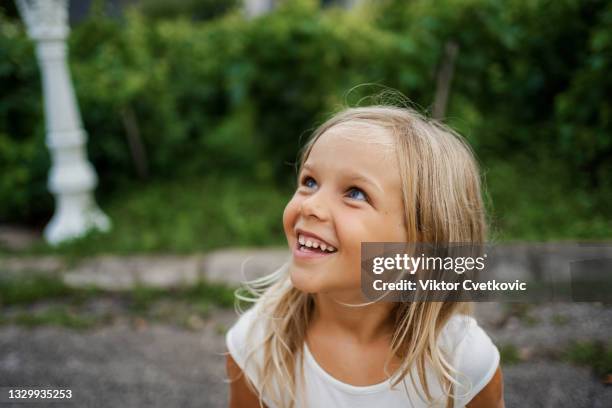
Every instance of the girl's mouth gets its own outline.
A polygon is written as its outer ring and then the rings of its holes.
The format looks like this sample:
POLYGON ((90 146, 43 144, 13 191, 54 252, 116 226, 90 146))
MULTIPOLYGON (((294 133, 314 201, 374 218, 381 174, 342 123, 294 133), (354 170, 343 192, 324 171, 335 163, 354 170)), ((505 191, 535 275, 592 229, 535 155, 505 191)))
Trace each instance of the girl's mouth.
POLYGON ((300 244, 301 241, 297 240, 293 252, 294 257, 305 259, 320 258, 329 256, 333 255, 338 251, 334 249, 334 251, 325 250, 320 247, 309 246, 305 244, 300 244))

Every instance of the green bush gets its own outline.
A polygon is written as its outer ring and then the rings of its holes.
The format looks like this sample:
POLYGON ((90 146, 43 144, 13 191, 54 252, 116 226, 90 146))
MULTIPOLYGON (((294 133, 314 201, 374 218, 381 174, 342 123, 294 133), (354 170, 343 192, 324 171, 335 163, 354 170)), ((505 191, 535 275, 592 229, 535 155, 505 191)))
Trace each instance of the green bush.
POLYGON ((214 18, 222 15, 237 7, 241 4, 241 0, 183 0, 176 2, 171 2, 164 0, 140 0, 138 4, 139 10, 146 16, 152 19, 158 20, 185 17, 197 20, 204 20, 214 18))
POLYGON ((5 19, 0 16, 0 87, 2 91, 0 102, 0 219, 24 219, 35 220, 49 211, 52 203, 46 191, 46 173, 49 166, 49 159, 44 143, 44 127, 41 101, 39 97, 40 82, 31 44, 26 39, 21 26, 5 19))
MULTIPOLYGON (((561 149, 563 156, 568 158, 568 164, 579 172, 579 179, 592 189, 602 189, 607 186, 609 191, 609 181, 612 177, 612 102, 609 96, 612 92, 612 79, 609 74, 612 69, 612 3, 608 3, 606 9, 592 17, 594 27, 590 31, 585 47, 585 55, 578 68, 569 79, 569 86, 555 101, 555 115, 558 125, 561 149)), ((612 195, 608 194, 606 202, 610 202, 612 195)))
MULTIPOLYGON (((397 89, 425 111, 433 102, 436 74, 446 42, 453 41, 460 46, 447 114, 449 123, 467 136, 484 165, 498 226, 510 237, 556 237, 609 235, 610 207, 606 204, 612 197, 612 188, 604 182, 612 176, 612 144, 610 136, 610 51, 612 32, 610 3, 599 1, 456 0, 426 1, 390 0, 367 4, 354 10, 320 9, 310 0, 284 2, 272 13, 249 21, 237 12, 207 21, 149 18, 133 9, 120 19, 112 19, 95 11, 89 19, 73 28, 70 40, 70 64, 89 142, 89 154, 100 176, 99 194, 104 198, 142 184, 194 178, 213 173, 228 177, 252 177, 259 183, 286 186, 293 177, 296 154, 309 132, 330 113, 385 86, 397 89), (594 215, 593 222, 577 226, 570 218, 594 215), (130 146, 140 143, 146 155, 136 160, 130 146), (541 215, 552 228, 539 234, 537 224, 541 215), (520 205, 509 191, 524 191, 520 205), (555 194, 539 192, 544 184, 555 194), (559 206, 555 200, 573 197, 559 206), (527 218, 537 225, 525 227, 527 218)), ((0 220, 29 221, 51 214, 52 203, 45 189, 45 174, 49 161, 45 146, 38 74, 32 47, 19 25, 2 21, 0 32, 0 84, 6 95, 0 103, 0 220)))

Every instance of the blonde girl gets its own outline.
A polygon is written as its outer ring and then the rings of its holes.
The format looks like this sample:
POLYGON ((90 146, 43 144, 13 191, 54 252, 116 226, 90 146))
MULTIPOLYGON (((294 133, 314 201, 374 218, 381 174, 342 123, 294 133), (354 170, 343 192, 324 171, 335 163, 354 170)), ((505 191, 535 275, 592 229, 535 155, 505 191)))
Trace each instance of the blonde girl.
POLYGON ((230 381, 230 407, 463 407, 503 407, 503 390, 498 351, 487 335, 468 314, 468 304, 452 302, 366 302, 360 284, 360 251, 362 242, 417 242, 440 243, 485 241, 486 228, 478 168, 470 149, 459 135, 437 122, 426 119, 411 109, 381 106, 345 109, 317 129, 303 151, 298 172, 298 188, 283 213, 284 230, 292 256, 288 263, 274 273, 251 285, 256 302, 227 333, 227 368, 230 381))

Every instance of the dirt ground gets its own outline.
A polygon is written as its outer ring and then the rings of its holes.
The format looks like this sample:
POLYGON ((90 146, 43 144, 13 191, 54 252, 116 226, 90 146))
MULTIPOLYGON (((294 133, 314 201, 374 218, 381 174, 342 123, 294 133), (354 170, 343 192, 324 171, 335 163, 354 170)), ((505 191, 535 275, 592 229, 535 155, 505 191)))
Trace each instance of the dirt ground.
MULTIPOLYGON (((127 407, 227 407, 227 386, 224 373, 224 332, 236 318, 233 310, 218 309, 193 329, 165 322, 153 322, 131 317, 115 319, 112 323, 91 329, 81 330, 50 326, 19 327, 11 324, 0 327, 0 384, 5 387, 50 386, 70 388, 74 399, 53 404, 35 403, 31 406, 127 407)), ((507 407, 545 407, 600 408, 609 407, 612 400, 612 386, 605 386, 590 367, 572 364, 558 357, 560 350, 577 341, 610 338, 612 312, 609 307, 589 304, 555 305, 511 312, 495 304, 482 304, 476 307, 480 322, 503 352, 511 362, 504 366, 505 398, 507 407)), ((23 407, 29 404, 19 403, 14 407, 23 407)))

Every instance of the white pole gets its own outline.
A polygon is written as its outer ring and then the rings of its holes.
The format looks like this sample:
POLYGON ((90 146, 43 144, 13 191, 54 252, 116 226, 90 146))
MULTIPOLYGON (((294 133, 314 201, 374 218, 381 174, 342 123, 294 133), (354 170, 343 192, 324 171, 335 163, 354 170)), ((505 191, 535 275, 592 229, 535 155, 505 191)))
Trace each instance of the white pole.
POLYGON ((245 13, 248 18, 254 18, 265 14, 271 11, 274 7, 274 0, 244 0, 243 4, 245 13))
POLYGON ((86 147, 87 136, 83 128, 79 111, 67 64, 66 49, 66 41, 69 31, 67 20, 67 0, 15 0, 21 15, 26 24, 29 36, 36 42, 36 52, 41 72, 43 88, 46 126, 46 143, 51 153, 52 162, 48 182, 49 190, 55 195, 56 210, 44 233, 45 238, 51 245, 84 235, 89 230, 93 228, 107 232, 111 226, 109 218, 98 208, 92 194, 97 184, 97 178, 95 170, 87 158, 86 147))

